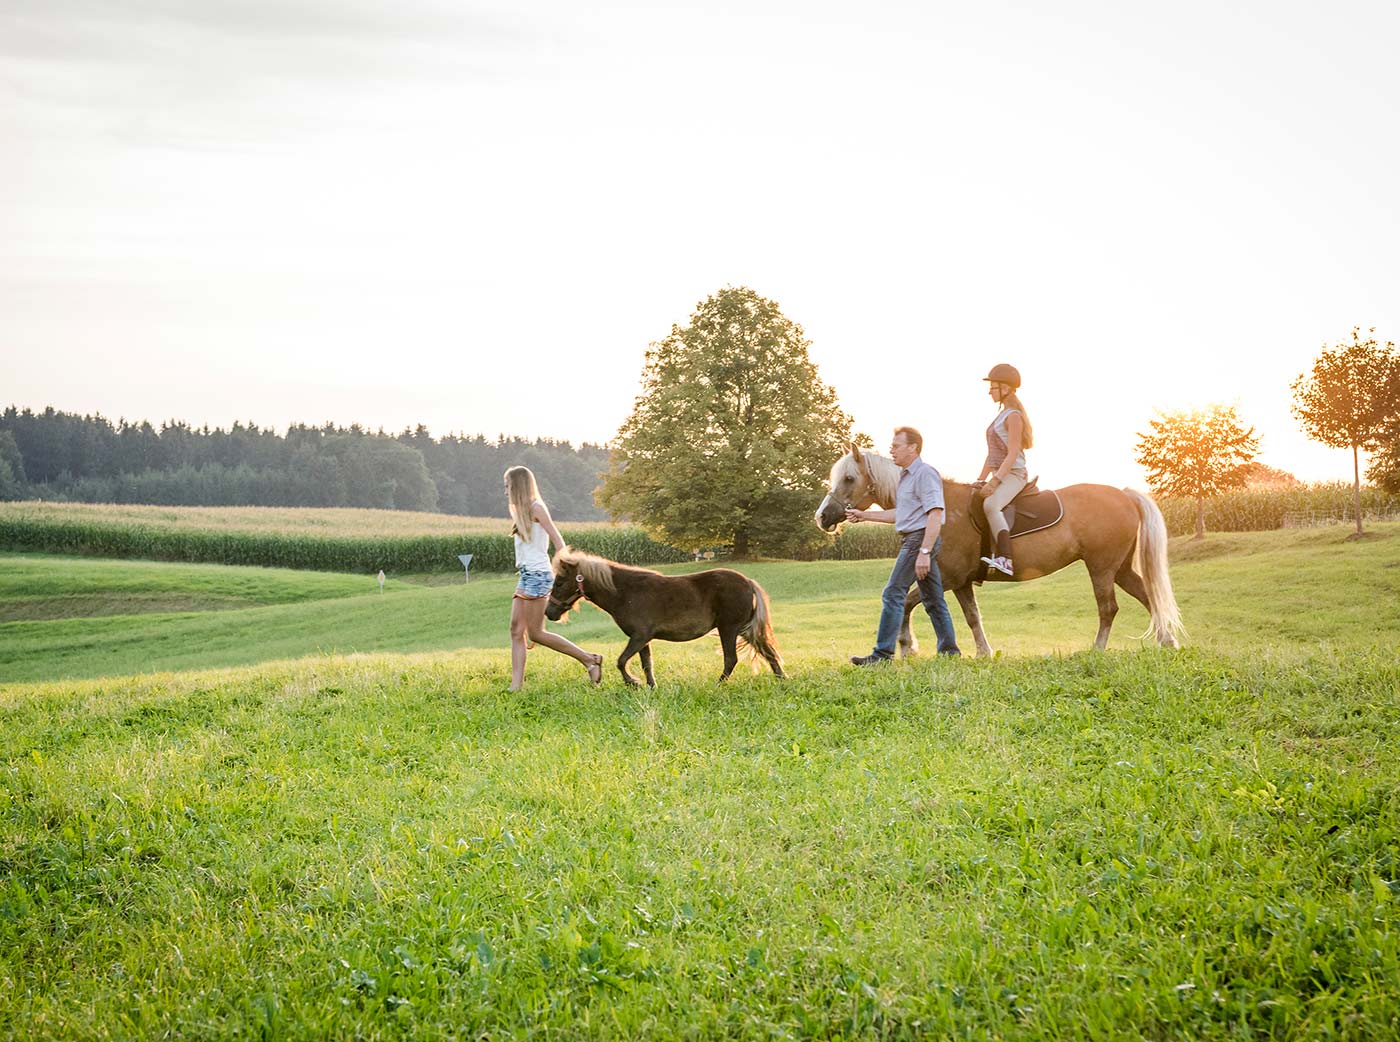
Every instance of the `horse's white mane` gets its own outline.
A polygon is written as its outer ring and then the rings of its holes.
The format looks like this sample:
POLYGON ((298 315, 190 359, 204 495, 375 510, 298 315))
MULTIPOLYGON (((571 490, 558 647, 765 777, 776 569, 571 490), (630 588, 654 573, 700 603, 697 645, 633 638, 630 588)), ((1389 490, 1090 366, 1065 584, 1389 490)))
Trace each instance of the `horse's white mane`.
MULTIPOLYGON (((899 467, 890 459, 869 450, 860 450, 866 468, 874 482, 873 495, 883 508, 893 509, 899 477, 899 467)), ((860 478, 860 468, 853 453, 846 453, 833 467, 830 487, 835 488, 838 482, 848 476, 860 478)))
POLYGON ((574 565, 586 583, 592 583, 608 591, 616 590, 613 575, 613 562, 592 554, 570 548, 566 548, 557 552, 554 559, 556 576, 562 563, 574 565))

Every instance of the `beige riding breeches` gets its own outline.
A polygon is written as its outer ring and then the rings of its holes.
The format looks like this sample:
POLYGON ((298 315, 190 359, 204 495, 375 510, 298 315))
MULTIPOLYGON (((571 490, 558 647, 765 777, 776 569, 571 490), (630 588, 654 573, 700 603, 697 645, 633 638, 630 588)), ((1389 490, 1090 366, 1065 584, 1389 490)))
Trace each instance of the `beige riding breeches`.
POLYGON ((1002 511, 1027 484, 1027 477, 1013 472, 1002 479, 991 494, 986 496, 983 503, 983 508, 990 527, 993 540, 1009 527, 1002 511))

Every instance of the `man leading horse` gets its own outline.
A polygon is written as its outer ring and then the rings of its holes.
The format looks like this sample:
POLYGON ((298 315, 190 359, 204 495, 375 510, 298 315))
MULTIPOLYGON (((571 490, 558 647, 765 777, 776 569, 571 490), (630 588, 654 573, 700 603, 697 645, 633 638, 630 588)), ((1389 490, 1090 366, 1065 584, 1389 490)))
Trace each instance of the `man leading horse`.
POLYGON ((850 657, 853 665, 871 666, 893 658, 896 639, 902 627, 907 628, 906 597, 915 583, 938 638, 938 653, 953 656, 960 655, 951 617, 945 602, 940 569, 932 565, 939 555, 944 511, 943 486, 939 472, 921 459, 922 437, 916 429, 906 426, 895 429, 889 451, 900 471, 895 490, 893 509, 871 510, 849 506, 844 517, 851 522, 869 521, 893 524, 900 538, 900 549, 882 597, 882 608, 874 649, 867 655, 850 657))
MULTIPOLYGON (((981 512, 981 502, 970 485, 943 480, 941 549, 926 555, 937 559, 943 587, 956 594, 981 656, 993 654, 983 630, 973 585, 984 577, 1001 581, 1027 581, 1048 575, 1079 559, 1086 563, 1098 608, 1099 627, 1093 646, 1104 649, 1117 609, 1115 586, 1145 605, 1150 615, 1149 633, 1163 646, 1176 647, 1183 626, 1167 568, 1166 527, 1160 511, 1150 498, 1133 490, 1094 484, 1076 484, 1056 490, 1058 520, 1049 525, 1037 520, 1023 536, 1011 533, 1017 544, 1014 577, 984 570, 981 534, 970 515, 981 512)), ((848 509, 864 512, 874 504, 895 504, 902 468, 894 460, 854 447, 833 466, 828 493, 815 517, 821 529, 831 532, 848 519, 848 509)), ((897 644, 908 655, 918 648, 908 621, 915 601, 907 597, 897 644)))

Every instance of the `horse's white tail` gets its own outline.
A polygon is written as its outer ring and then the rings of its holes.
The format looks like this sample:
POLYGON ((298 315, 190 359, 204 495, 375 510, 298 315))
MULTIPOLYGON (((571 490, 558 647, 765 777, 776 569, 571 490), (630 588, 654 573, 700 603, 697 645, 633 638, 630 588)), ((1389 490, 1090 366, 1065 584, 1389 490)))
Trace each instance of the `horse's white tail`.
POLYGON ((1168 572, 1167 551, 1167 533, 1164 517, 1152 499, 1131 489, 1124 489, 1139 513, 1140 521, 1133 568, 1143 580, 1146 590, 1151 620, 1149 630, 1144 635, 1153 634, 1163 646, 1178 647, 1178 638, 1186 635, 1168 572))
POLYGON ((765 591, 756 581, 748 579, 754 598, 754 614, 739 636, 753 650, 755 657, 761 655, 779 677, 784 676, 782 667, 783 661, 772 630, 768 598, 765 591))

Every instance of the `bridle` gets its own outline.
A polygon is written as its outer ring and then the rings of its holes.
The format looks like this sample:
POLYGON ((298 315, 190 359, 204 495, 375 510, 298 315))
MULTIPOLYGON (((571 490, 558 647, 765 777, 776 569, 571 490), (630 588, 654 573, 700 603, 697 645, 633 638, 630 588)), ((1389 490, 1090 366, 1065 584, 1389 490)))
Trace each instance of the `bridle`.
POLYGON ((826 498, 826 502, 838 507, 843 517, 850 508, 850 503, 845 499, 834 492, 829 490, 828 494, 826 498))
MULTIPOLYGON (((835 506, 839 509, 841 519, 844 520, 847 511, 852 508, 852 503, 837 493, 833 488, 829 488, 825 502, 835 506)), ((863 486, 857 485, 858 490, 863 486)))
POLYGON ((574 595, 566 601, 561 600, 555 596, 552 589, 549 600, 551 605, 556 605, 561 613, 569 611, 581 600, 585 599, 584 582, 583 574, 579 571, 576 575, 576 589, 574 595))

